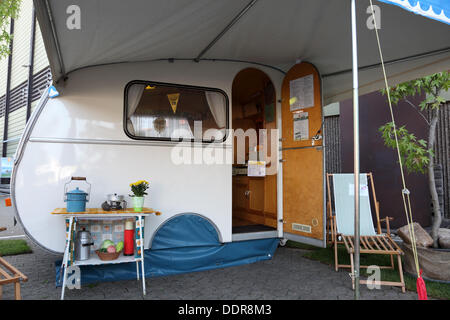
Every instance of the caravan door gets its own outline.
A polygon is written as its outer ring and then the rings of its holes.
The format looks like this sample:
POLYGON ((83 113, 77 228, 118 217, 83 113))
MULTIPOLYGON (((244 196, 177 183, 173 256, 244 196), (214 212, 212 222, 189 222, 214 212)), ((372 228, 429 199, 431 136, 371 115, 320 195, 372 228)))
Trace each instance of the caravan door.
POLYGON ((303 62, 292 67, 285 76, 282 86, 282 100, 281 117, 282 125, 281 154, 282 158, 283 220, 283 238, 322 247, 326 245, 325 227, 326 223, 324 200, 324 162, 322 132, 323 123, 321 85, 320 75, 312 64, 303 62))

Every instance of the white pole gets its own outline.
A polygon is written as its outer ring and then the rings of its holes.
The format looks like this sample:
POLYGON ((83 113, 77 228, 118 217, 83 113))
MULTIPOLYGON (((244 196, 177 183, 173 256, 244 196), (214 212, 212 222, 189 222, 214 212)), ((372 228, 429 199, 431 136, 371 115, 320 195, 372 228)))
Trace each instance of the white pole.
POLYGON ((360 192, 359 181, 360 166, 359 159, 359 108, 358 85, 358 70, 357 47, 356 9, 355 0, 351 0, 351 14, 352 36, 352 52, 353 64, 352 68, 353 78, 353 116, 354 138, 354 201, 355 215, 354 224, 355 222, 354 231, 354 246, 355 250, 354 269, 354 277, 355 289, 354 296, 355 300, 359 300, 360 295, 359 288, 359 281, 360 277, 359 273, 360 269, 360 242, 359 203, 359 190, 360 192))

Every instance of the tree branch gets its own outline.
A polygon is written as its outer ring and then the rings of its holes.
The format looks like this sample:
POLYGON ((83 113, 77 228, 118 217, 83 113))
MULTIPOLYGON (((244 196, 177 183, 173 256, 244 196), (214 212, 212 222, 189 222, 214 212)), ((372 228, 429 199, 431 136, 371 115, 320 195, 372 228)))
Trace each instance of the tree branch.
POLYGON ((418 109, 414 104, 407 99, 405 97, 404 101, 406 102, 415 109, 424 120, 427 124, 429 126, 430 126, 430 122, 427 119, 418 109))

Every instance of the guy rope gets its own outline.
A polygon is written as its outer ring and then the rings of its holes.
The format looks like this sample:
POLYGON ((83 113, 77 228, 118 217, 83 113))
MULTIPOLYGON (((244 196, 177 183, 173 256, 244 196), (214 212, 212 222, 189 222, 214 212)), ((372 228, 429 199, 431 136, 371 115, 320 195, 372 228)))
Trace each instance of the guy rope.
POLYGON ((402 196, 405 214, 411 239, 411 243, 417 276, 417 291, 419 300, 427 300, 427 295, 425 283, 421 275, 421 271, 419 265, 417 249, 416 240, 413 224, 413 219, 410 198, 410 192, 407 188, 404 173, 402 161, 399 148, 397 131, 393 111, 386 71, 377 27, 374 9, 372 0, 369 0, 371 8, 373 21, 374 21, 374 28, 376 36, 385 85, 391 117, 395 140, 398 159, 401 175, 403 188, 402 191, 402 196))

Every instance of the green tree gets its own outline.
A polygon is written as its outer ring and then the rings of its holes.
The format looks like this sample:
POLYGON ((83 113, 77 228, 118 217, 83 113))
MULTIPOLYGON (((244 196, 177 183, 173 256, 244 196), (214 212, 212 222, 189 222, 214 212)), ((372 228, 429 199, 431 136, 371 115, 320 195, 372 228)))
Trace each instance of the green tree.
MULTIPOLYGON (((403 126, 397 128, 398 144, 402 163, 408 172, 428 173, 428 179, 433 209, 432 237, 434 242, 433 247, 438 248, 438 233, 442 220, 442 216, 435 183, 434 166, 434 150, 436 139, 436 128, 439 118, 439 109, 445 102, 444 98, 439 94, 448 90, 450 83, 450 74, 446 71, 415 80, 403 83, 389 89, 392 104, 397 105, 402 100, 408 103, 418 111, 419 107, 421 111, 426 109, 430 110, 431 116, 431 122, 424 118, 429 128, 428 137, 428 141, 423 140, 419 140, 403 126), (426 93, 426 98, 417 106, 412 103, 408 98, 422 93, 426 93)), ((394 134, 394 126, 391 121, 380 128, 385 145, 392 148, 396 148, 396 144, 394 134)), ((382 90, 382 94, 386 94, 386 90, 382 90)))
POLYGON ((0 0, 0 59, 7 57, 10 53, 10 45, 11 37, 9 28, 11 19, 16 19, 18 16, 21 0, 0 0))

